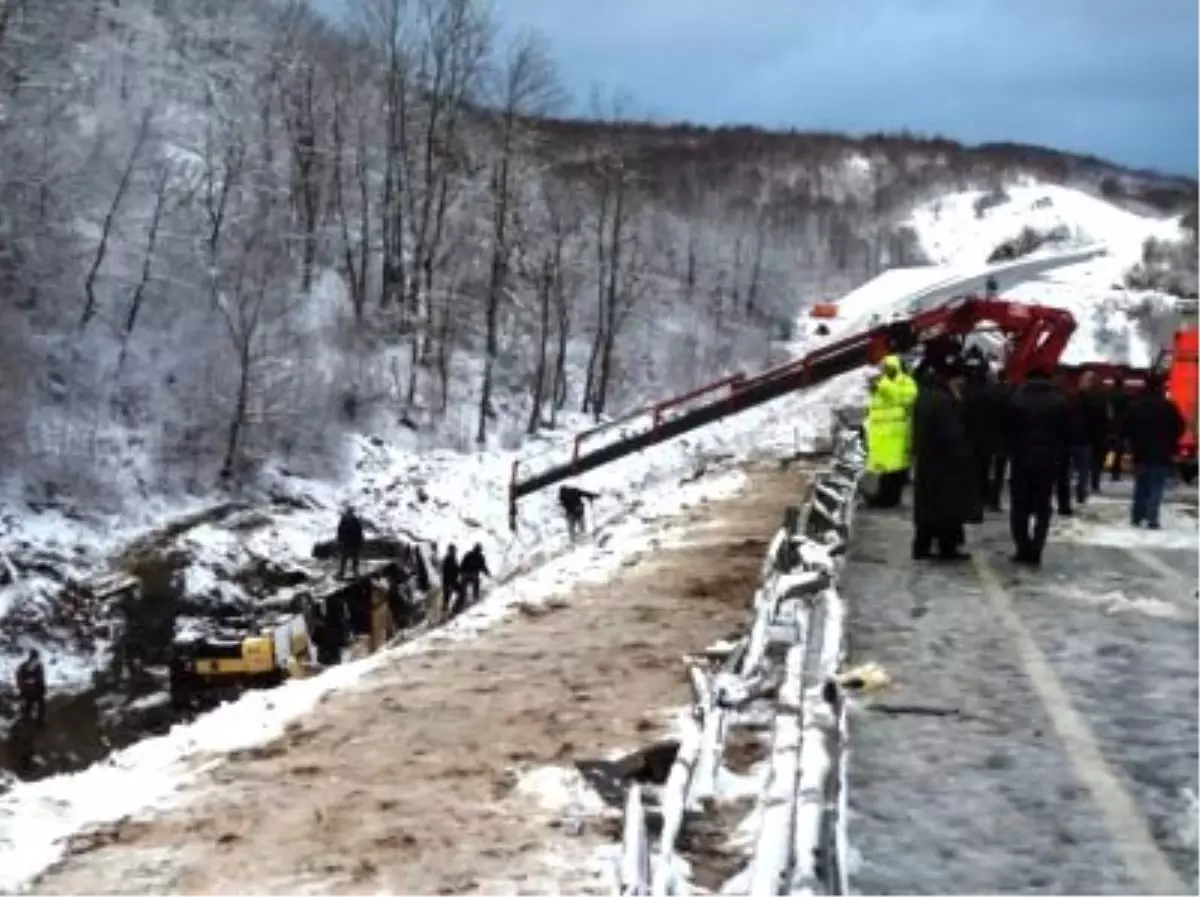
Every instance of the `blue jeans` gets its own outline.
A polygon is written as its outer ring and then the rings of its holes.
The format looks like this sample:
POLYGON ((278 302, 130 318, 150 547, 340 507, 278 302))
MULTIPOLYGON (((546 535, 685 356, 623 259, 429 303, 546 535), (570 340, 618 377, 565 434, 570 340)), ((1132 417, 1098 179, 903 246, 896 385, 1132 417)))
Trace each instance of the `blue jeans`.
POLYGON ((1159 514, 1162 500, 1167 482, 1171 474, 1170 465, 1138 464, 1135 470, 1135 477, 1133 501, 1131 512, 1132 523, 1136 526, 1143 522, 1157 529, 1160 524, 1159 514))

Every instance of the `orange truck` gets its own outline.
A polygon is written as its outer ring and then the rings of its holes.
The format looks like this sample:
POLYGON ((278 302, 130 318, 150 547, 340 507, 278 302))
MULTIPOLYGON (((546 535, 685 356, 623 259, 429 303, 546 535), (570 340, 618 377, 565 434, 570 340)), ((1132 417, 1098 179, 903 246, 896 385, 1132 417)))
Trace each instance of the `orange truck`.
POLYGON ((1185 432, 1179 443, 1177 458, 1180 474, 1186 483, 1191 484, 1195 480, 1197 472, 1197 411, 1199 400, 1197 382, 1197 354, 1199 329, 1195 323, 1175 332, 1168 370, 1168 394, 1179 409, 1186 423, 1185 432))

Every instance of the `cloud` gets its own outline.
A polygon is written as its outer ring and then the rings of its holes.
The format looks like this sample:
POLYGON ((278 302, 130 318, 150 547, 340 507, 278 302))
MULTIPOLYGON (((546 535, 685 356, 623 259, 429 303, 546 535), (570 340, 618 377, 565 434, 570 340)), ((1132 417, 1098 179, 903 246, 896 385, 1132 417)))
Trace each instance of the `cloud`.
POLYGON ((1198 155, 1197 0, 502 0, 493 6, 506 31, 529 26, 544 32, 554 49, 566 88, 585 101, 593 84, 626 89, 644 114, 667 119, 691 119, 710 124, 736 122, 865 132, 903 129, 942 133, 968 141, 1014 140, 1094 153, 1128 164, 1195 174, 1198 155))

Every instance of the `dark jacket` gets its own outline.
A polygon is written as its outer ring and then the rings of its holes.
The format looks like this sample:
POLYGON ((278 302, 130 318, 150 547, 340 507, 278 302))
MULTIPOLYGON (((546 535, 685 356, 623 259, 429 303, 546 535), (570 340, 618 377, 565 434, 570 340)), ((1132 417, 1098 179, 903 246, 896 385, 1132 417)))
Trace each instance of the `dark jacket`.
POLYGON ((1044 472, 1059 471, 1066 460, 1070 433, 1070 414, 1066 397, 1055 384, 1043 378, 1032 378, 1014 388, 1008 407, 1007 426, 1010 438, 1010 457, 1014 468, 1044 472))
POLYGON ((441 568, 441 584, 444 592, 450 592, 457 588, 460 577, 460 565, 457 557, 454 553, 448 552, 442 559, 441 568))
POLYGON ((346 512, 340 517, 337 533, 337 542, 342 548, 353 551, 361 549, 364 539, 364 533, 361 521, 353 512, 346 512))
POLYGON ((1070 444, 1075 445, 1084 445, 1099 446, 1103 445, 1108 431, 1107 413, 1107 400, 1105 394, 1096 389, 1079 390, 1068 398, 1070 421, 1070 444))
POLYGON ((16 673, 16 684, 18 693, 22 698, 35 699, 44 698, 46 691, 45 675, 43 666, 40 660, 33 660, 27 659, 18 666, 16 673))
POLYGON ((977 460, 989 458, 997 449, 1001 436, 1001 428, 997 426, 997 417, 994 409, 995 399, 993 390, 985 375, 975 375, 967 380, 962 401, 962 407, 972 450, 977 460))
POLYGON ((461 576, 465 579, 477 579, 482 575, 491 576, 485 557, 481 548, 476 547, 467 552, 462 559, 460 567, 461 576))
POLYGON ((593 500, 599 496, 595 493, 570 486, 561 486, 559 492, 559 502, 569 517, 580 517, 584 511, 584 499, 593 500))
POLYGON ((989 384, 986 394, 986 407, 994 435, 993 452, 999 454, 1007 455, 1009 451, 1009 435, 1007 427, 1008 404, 1011 397, 1013 386, 1006 381, 996 380, 989 384))
POLYGON ((1178 442, 1185 429, 1184 419, 1175 404, 1157 391, 1133 398, 1125 413, 1123 434, 1128 441, 1133 462, 1138 465, 1166 466, 1173 462, 1178 442))
POLYGON ((956 527, 979 518, 982 512, 982 497, 979 493, 973 451, 961 403, 939 378, 928 378, 921 386, 913 409, 912 446, 914 493, 913 515, 916 525, 938 528, 956 527))
POLYGON ((1114 384, 1105 391, 1106 417, 1106 425, 1108 434, 1117 437, 1122 436, 1125 430, 1124 421, 1129 402, 1129 397, 1123 385, 1114 384))

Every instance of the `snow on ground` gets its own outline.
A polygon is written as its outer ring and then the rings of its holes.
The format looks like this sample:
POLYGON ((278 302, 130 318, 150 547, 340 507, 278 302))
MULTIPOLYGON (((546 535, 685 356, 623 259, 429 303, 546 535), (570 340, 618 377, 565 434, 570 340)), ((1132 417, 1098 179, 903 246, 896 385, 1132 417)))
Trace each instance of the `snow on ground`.
POLYGON ((1143 242, 1150 237, 1167 240, 1180 240, 1182 235, 1177 219, 1158 219, 1141 216, 1079 190, 1051 184, 1029 183, 1005 187, 1008 199, 977 213, 976 204, 987 196, 987 192, 976 190, 946 195, 915 210, 910 220, 925 253, 935 263, 944 265, 983 264, 997 246, 1018 236, 1025 226, 1045 234, 1058 230, 1066 236, 1062 246, 1079 246, 1095 243, 1105 244, 1110 250, 1109 261, 1125 269, 1140 260, 1143 242))
MULTIPOLYGON (((735 494, 745 480, 738 470, 726 470, 690 484, 665 483, 645 494, 646 513, 632 515, 610 527, 603 535, 488 593, 482 602, 442 628, 412 642, 331 669, 309 679, 291 681, 275 689, 249 692, 188 724, 175 725, 168 734, 144 740, 79 773, 18 784, 0 798, 0 893, 22 886, 62 856, 68 838, 82 830, 138 812, 170 805, 188 784, 230 752, 262 744, 283 734, 288 723, 303 716, 328 693, 354 687, 369 672, 400 657, 421 653, 447 641, 469 637, 509 613, 518 604, 527 605, 559 595, 582 582, 605 580, 655 533, 658 521, 698 502, 735 494)), ((526 788, 552 785, 550 773, 527 782, 526 788)))
MULTIPOLYGON (((584 416, 567 416, 560 431, 532 440, 522 452, 496 451, 466 454, 450 450, 422 451, 408 431, 400 431, 394 441, 356 436, 353 447, 354 483, 338 484, 276 474, 269 491, 289 501, 247 510, 215 522, 198 524, 170 541, 190 557, 185 572, 189 597, 236 598, 245 594, 231 581, 235 573, 262 559, 284 567, 318 569, 311 559, 313 543, 332 538, 341 506, 349 501, 381 535, 410 533, 443 546, 454 541, 462 550, 479 541, 498 579, 543 561, 566 546, 566 535, 553 488, 522 500, 517 534, 508 532, 508 488, 513 460, 521 459, 523 472, 568 460, 572 433, 592 425, 584 416)), ((745 457, 757 452, 786 452, 805 447, 828 428, 827 409, 796 397, 746 412, 722 424, 644 451, 580 478, 579 484, 602 494, 593 506, 594 524, 605 525, 640 504, 648 487, 696 472, 713 457, 745 457)), ((202 507, 196 503, 148 508, 136 521, 108 518, 88 521, 71 519, 56 512, 8 512, 0 520, 0 554, 40 558, 73 579, 102 568, 121 547, 146 534, 156 514, 159 525, 202 507)), ((59 648, 46 652, 52 689, 85 688, 104 653, 102 644, 94 654, 74 655, 59 648)), ((0 614, 13 596, 28 592, 49 603, 61 587, 53 578, 33 572, 15 586, 0 586, 0 614)), ((0 677, 8 678, 29 644, 20 640, 9 653, 0 652, 0 677)))
POLYGON ((1124 274, 1141 259, 1144 242, 1150 238, 1167 241, 1183 240, 1179 219, 1144 217, 1081 191, 1050 184, 1027 184, 1005 188, 1008 199, 977 214, 975 205, 987 195, 981 190, 948 195, 915 209, 910 222, 926 255, 939 265, 951 270, 982 265, 997 246, 1018 236, 1025 227, 1044 234, 1056 232, 1064 237, 1054 245, 1059 251, 1098 243, 1108 251, 1103 257, 1054 271, 1021 283, 999 283, 1004 298, 1068 309, 1079 324, 1061 359, 1067 363, 1102 360, 1148 367, 1157 351, 1139 330, 1136 315, 1152 310, 1169 311, 1174 300, 1157 293, 1124 289, 1124 274))
MULTIPOLYGON (((226 589, 232 573, 258 558, 295 566, 309 566, 312 544, 331 537, 342 502, 351 502, 383 535, 407 531, 443 545, 482 543, 497 579, 522 573, 445 629, 404 647, 266 692, 252 693, 162 737, 148 739, 83 772, 17 786, 0 801, 0 889, 16 886, 59 857, 65 838, 84 827, 171 801, 180 787, 219 754, 269 740, 330 691, 351 686, 367 671, 399 654, 419 651, 441 639, 466 637, 505 613, 514 602, 554 592, 586 575, 606 575, 645 540, 648 524, 629 512, 664 513, 684 497, 735 488, 736 478, 704 479, 682 489, 677 482, 717 458, 799 450, 828 430, 830 413, 838 403, 860 396, 866 374, 858 370, 800 395, 781 400, 614 463, 581 478, 580 485, 603 492, 595 504, 593 526, 608 527, 604 538, 570 550, 552 489, 522 500, 518 533, 509 534, 507 490, 514 459, 536 468, 568 458, 571 433, 586 426, 582 418, 564 420, 564 430, 535 440, 540 453, 421 451, 413 444, 362 437, 355 441, 354 484, 330 484, 279 475, 274 491, 294 498, 288 505, 252 510, 228 521, 197 526, 174 541, 190 553, 189 587, 200 592, 226 589)), ((1008 202, 975 217, 976 192, 949 196, 914 213, 913 224, 928 254, 952 267, 896 271, 850 301, 854 317, 903 311, 909 295, 968 265, 978 268, 998 243, 1016 236, 1022 226, 1069 226, 1072 241, 1102 240, 1111 250, 1107 258, 1067 268, 1032 284, 1003 289, 1005 295, 1072 308, 1082 325, 1137 256, 1146 236, 1174 236, 1176 225, 1139 217, 1081 193, 1054 186, 1010 187, 1008 202)), ((141 521, 82 522, 53 514, 5 515, 0 522, 0 552, 40 550, 67 561, 72 576, 95 569, 122 544, 144 531, 150 518, 196 510, 195 505, 146 508, 141 521)), ((82 683, 90 668, 88 658, 48 666, 53 688, 82 683)), ((1097 346, 1077 335, 1070 351, 1091 353, 1097 346)), ((1103 539, 1105 534, 1093 526, 1089 539, 1103 539)), ((0 675, 10 674, 0 656, 0 675)))

